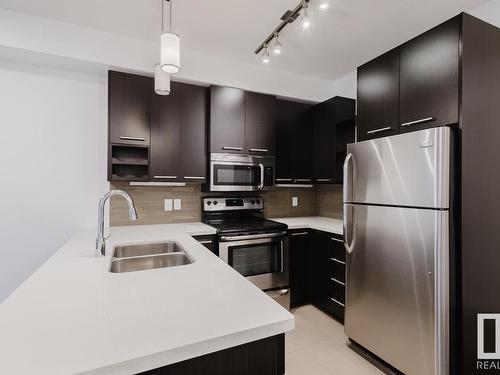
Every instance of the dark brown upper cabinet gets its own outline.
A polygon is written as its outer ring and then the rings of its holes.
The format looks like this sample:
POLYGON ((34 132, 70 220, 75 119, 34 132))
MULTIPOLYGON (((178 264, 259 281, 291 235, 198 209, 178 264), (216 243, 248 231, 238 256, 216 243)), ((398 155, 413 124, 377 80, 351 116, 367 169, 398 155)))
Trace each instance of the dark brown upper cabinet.
POLYGON ((458 123, 459 104, 459 54, 460 32, 460 18, 457 17, 430 30, 406 43, 400 47, 400 118, 401 132, 412 131, 430 127, 447 125, 458 123))
POLYGON ((358 140, 360 141, 383 136, 388 136, 399 133, 399 49, 394 49, 359 67, 358 70, 357 97, 358 103, 357 122, 358 130, 358 140))
POLYGON ((172 82, 170 95, 162 96, 152 92, 151 97, 152 104, 151 147, 151 158, 150 181, 159 181, 206 182, 206 139, 207 103, 208 89, 204 87, 172 82))
POLYGON ((246 92, 245 97, 245 149, 249 154, 262 155, 275 155, 276 129, 276 99, 274 96, 256 93, 246 92))
POLYGON ((355 100, 341 97, 335 97, 313 106, 314 125, 313 150, 314 182, 318 184, 341 184, 343 181, 343 163, 346 156, 347 144, 354 142, 355 136, 355 100))
POLYGON ((357 112, 358 140, 360 141, 439 126, 455 124, 459 122, 460 63, 460 27, 462 16, 458 16, 424 33, 419 36, 363 65, 358 68, 358 105, 357 112))
POLYGON ((233 153, 246 153, 245 146, 245 91, 240 89, 227 87, 211 86, 210 89, 210 151, 216 153, 226 152, 233 153))
POLYGON ((117 144, 146 145, 150 145, 150 93, 152 89, 152 78, 113 71, 108 71, 108 109, 109 139, 111 143, 117 144))
POLYGON ((183 84, 181 91, 181 128, 180 145, 181 179, 186 182, 206 182, 207 166, 207 149, 206 134, 208 119, 208 88, 200 86, 183 84))
POLYGON ((288 184, 292 183, 303 184, 311 184, 313 179, 312 158, 312 147, 313 125, 311 114, 311 105, 302 103, 285 100, 277 100, 277 125, 276 148, 276 184, 288 184))
POLYGON ((171 94, 165 96, 157 94, 151 89, 151 145, 150 181, 179 181, 181 176, 179 174, 180 156, 181 116, 181 85, 175 82, 171 82, 171 94))

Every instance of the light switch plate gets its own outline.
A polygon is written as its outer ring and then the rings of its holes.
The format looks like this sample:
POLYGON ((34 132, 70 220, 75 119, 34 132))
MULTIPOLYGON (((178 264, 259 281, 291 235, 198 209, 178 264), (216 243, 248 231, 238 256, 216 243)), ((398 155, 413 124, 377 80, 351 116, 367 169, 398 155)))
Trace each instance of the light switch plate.
POLYGON ((164 202, 164 211, 172 211, 173 207, 173 200, 171 199, 165 199, 164 202))
POLYGON ((181 210, 181 199, 174 199, 174 210, 181 210))
POLYGON ((292 197, 292 206, 294 207, 298 206, 298 197, 292 197))

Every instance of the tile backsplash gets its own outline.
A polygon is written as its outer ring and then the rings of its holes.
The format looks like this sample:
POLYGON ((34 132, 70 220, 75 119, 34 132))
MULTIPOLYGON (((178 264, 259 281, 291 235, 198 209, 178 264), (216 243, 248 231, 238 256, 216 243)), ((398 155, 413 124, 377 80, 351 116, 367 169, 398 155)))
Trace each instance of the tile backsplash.
MULTIPOLYGON (((201 216, 201 198, 212 193, 201 192, 201 185, 188 185, 184 187, 146 186, 130 186, 125 182, 115 182, 111 184, 111 189, 122 189, 128 191, 135 203, 139 219, 133 223, 129 220, 126 202, 118 197, 112 197, 110 204, 110 226, 128 225, 161 224, 180 222, 199 221, 201 216), (182 210, 164 211, 164 199, 182 199, 182 210)), ((275 190, 263 192, 265 211, 265 216, 271 218, 276 217, 321 216, 342 219, 342 185, 331 185, 329 186, 319 186, 311 188, 276 188, 275 190), (298 197, 298 206, 292 207, 292 197, 298 197)))

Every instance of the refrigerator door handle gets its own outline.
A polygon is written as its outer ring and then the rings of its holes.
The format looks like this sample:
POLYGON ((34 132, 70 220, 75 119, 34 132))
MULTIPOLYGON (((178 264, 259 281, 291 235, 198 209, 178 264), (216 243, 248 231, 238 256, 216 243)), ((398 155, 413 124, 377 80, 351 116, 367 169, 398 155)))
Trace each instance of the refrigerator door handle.
POLYGON ((351 253, 354 249, 356 237, 356 229, 354 223, 354 206, 350 204, 343 204, 343 231, 344 245, 348 253, 351 253))
POLYGON ((344 179, 343 190, 343 201, 348 202, 352 201, 352 195, 354 175, 354 161, 353 154, 349 153, 346 157, 343 166, 343 175, 344 179))

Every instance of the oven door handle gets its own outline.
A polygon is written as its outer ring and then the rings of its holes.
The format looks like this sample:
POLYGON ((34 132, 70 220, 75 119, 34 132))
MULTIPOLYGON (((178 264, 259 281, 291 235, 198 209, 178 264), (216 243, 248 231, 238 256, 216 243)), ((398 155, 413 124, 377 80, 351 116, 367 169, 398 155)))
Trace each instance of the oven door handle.
POLYGON ((220 239, 222 241, 234 241, 243 240, 254 239, 271 238, 278 237, 286 235, 285 231, 281 232, 275 233, 268 233, 252 235, 234 236, 221 236, 220 239))
POLYGON ((281 248, 281 269, 280 273, 282 273, 284 272, 285 264, 285 259, 284 254, 285 256, 284 247, 284 242, 282 241, 280 242, 281 248))
POLYGON ((264 186, 264 178, 265 172, 264 165, 260 163, 259 165, 260 171, 260 182, 258 188, 260 190, 262 190, 264 186))

